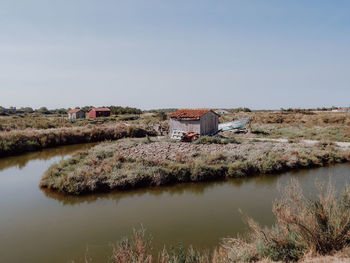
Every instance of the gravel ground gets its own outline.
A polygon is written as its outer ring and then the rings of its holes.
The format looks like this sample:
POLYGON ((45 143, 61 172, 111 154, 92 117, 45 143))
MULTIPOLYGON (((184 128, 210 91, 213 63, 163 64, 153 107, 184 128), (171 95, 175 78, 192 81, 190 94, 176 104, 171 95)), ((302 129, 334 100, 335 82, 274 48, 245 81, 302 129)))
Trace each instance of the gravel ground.
POLYGON ((248 156, 251 151, 260 150, 264 148, 267 150, 276 149, 284 151, 286 149, 291 147, 289 143, 256 142, 253 144, 246 143, 242 144, 210 144, 206 145, 200 144, 187 143, 157 142, 154 142, 146 144, 141 144, 125 149, 117 150, 122 155, 134 158, 142 158, 150 160, 168 160, 175 161, 181 156, 182 161, 188 160, 192 157, 201 153, 215 155, 225 153, 236 154, 240 156, 248 156))

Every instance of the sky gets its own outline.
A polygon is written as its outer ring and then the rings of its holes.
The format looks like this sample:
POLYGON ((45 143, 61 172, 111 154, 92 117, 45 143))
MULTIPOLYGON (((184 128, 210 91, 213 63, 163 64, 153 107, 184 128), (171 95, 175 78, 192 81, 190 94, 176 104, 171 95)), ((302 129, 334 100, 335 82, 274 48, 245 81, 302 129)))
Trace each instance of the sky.
POLYGON ((170 108, 225 108, 248 107, 252 109, 307 108, 338 106, 350 106, 350 1, 298 0, 288 1, 280 0, 126 0, 0 0, 0 106, 64 108, 88 105, 99 106, 117 105, 137 107, 143 109, 170 108))

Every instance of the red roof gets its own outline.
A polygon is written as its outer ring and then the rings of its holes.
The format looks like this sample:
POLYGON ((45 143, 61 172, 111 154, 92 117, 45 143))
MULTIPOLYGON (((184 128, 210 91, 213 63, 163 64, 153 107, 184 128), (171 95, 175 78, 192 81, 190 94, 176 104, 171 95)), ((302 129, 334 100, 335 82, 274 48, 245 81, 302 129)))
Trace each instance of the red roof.
POLYGON ((213 112, 215 114, 214 112, 208 109, 182 109, 170 114, 170 118, 175 118, 180 119, 182 118, 197 119, 209 112, 213 112))
POLYGON ((90 110, 99 111, 105 111, 110 112, 110 109, 108 108, 94 108, 90 110))
POLYGON ((76 113, 82 110, 78 109, 71 109, 73 110, 69 110, 68 113, 76 113))

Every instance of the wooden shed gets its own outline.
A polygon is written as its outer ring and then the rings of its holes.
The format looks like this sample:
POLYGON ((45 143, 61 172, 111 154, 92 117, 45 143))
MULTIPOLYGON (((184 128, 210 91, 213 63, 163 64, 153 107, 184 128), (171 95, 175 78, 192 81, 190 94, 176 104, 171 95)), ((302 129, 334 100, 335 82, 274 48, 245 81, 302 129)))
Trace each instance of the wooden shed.
POLYGON ((218 114, 211 110, 205 109, 182 109, 175 112, 170 115, 170 134, 172 135, 174 131, 191 132, 195 132, 201 135, 201 136, 214 134, 218 132, 218 128, 219 116, 218 114))
POLYGON ((85 112, 79 109, 73 109, 69 111, 68 112, 68 119, 74 119, 85 118, 85 112))
POLYGON ((110 115, 110 109, 106 108, 94 108, 89 111, 89 118, 105 117, 109 117, 110 115))

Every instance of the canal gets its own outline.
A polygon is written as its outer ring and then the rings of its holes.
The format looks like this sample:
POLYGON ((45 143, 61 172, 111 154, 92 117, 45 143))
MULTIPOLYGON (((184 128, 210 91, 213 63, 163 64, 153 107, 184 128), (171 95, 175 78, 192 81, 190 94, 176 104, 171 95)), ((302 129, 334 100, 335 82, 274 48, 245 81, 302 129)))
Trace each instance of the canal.
POLYGON ((276 175, 231 180, 224 182, 185 184, 168 187, 138 190, 121 193, 116 192, 78 197, 61 195, 54 192, 40 190, 38 185, 42 175, 51 164, 69 156, 76 151, 90 148, 95 144, 86 144, 54 148, 38 152, 0 159, 0 262, 83 262, 86 254, 96 262, 107 262, 112 252, 112 247, 114 243, 142 224, 153 237, 154 248, 159 249, 165 246, 176 245, 180 242, 185 246, 191 244, 198 248, 212 248, 219 244, 221 238, 247 232, 247 227, 242 220, 240 210, 263 225, 269 226, 275 221, 271 211, 273 199, 279 198, 278 188, 288 184, 293 177, 298 179, 306 193, 312 195, 316 192, 315 182, 332 182, 338 190, 349 182, 350 165, 346 164, 314 169, 297 171, 276 175))

